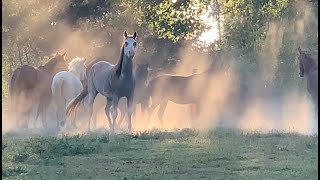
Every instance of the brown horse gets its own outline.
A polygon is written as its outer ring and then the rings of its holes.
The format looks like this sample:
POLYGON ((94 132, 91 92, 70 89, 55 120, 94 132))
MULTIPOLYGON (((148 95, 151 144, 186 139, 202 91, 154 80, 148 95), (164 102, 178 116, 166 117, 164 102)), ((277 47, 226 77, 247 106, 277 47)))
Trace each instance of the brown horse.
POLYGON ((58 72, 68 70, 68 64, 65 60, 65 53, 61 54, 57 52, 56 53, 53 58, 52 58, 44 65, 37 68, 27 65, 23 65, 15 69, 11 77, 10 84, 10 90, 11 106, 10 104, 11 113, 16 113, 16 118, 15 120, 17 127, 23 127, 28 128, 29 115, 30 115, 33 105, 38 104, 36 120, 41 113, 43 126, 46 127, 46 108, 50 105, 51 99, 51 84, 53 76, 58 72), (22 121, 23 116, 27 117, 27 121, 22 121))
MULTIPOLYGON (((160 105, 158 112, 158 119, 163 127, 163 116, 167 105, 169 101, 179 104, 189 105, 191 112, 192 119, 198 120, 199 114, 202 110, 204 101, 205 102, 211 97, 206 96, 207 93, 211 94, 216 92, 210 92, 209 85, 214 74, 218 73, 219 71, 218 67, 210 67, 207 71, 200 73, 193 74, 188 76, 166 75, 161 75, 151 80, 148 85, 144 93, 146 99, 143 102, 147 103, 148 111, 148 115, 147 120, 149 124, 152 113, 156 107, 160 105), (150 100, 151 98, 151 104, 149 105, 150 100)), ((234 112, 241 113, 244 109, 245 100, 247 99, 248 86, 244 83, 240 81, 236 81, 232 83, 233 90, 229 94, 225 105, 228 106, 229 112, 231 108, 234 112)), ((216 108, 223 113, 221 105, 217 105, 216 108)))
POLYGON ((300 46, 299 48, 298 46, 299 56, 298 58, 299 62, 299 67, 300 71, 299 73, 300 77, 304 77, 304 75, 307 79, 307 89, 309 93, 311 96, 314 106, 317 118, 318 118, 318 64, 314 58, 313 58, 309 52, 305 50, 301 50, 300 46))

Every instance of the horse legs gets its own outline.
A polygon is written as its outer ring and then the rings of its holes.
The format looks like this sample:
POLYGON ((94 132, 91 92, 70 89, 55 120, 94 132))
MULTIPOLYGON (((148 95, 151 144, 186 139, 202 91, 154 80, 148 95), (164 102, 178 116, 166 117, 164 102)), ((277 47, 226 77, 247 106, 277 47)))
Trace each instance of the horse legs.
POLYGON ((163 116, 167 105, 168 101, 163 101, 165 102, 161 102, 160 107, 158 113, 158 117, 162 127, 163 127, 163 116))
POLYGON ((128 121, 128 128, 130 132, 132 128, 131 119, 132 114, 133 110, 133 97, 131 96, 129 97, 127 97, 127 107, 128 121))
POLYGON ((53 107, 56 117, 57 129, 58 131, 60 128, 60 127, 59 124, 60 126, 59 121, 59 113, 58 108, 56 104, 54 104, 53 107))
POLYGON ((20 107, 17 100, 18 100, 16 93, 12 92, 10 95, 11 100, 9 102, 9 114, 12 115, 7 117, 10 119, 11 119, 12 127, 18 127, 18 116, 20 112, 19 106, 20 107))
POLYGON ((118 115, 118 108, 119 98, 115 96, 115 97, 112 98, 112 104, 110 108, 111 114, 113 121, 111 128, 112 126, 112 130, 114 130, 115 122, 116 124, 116 119, 118 115))
POLYGON ((107 98, 109 97, 106 98, 107 102, 105 108, 105 113, 107 117, 109 123, 109 127, 111 130, 112 126, 112 123, 110 115, 110 110, 112 103, 112 98, 107 98))
POLYGON ((119 127, 122 123, 122 122, 126 115, 125 110, 123 107, 124 106, 119 106, 120 114, 120 118, 118 124, 119 127))
POLYGON ((93 114, 92 115, 94 130, 96 128, 97 120, 97 114, 101 108, 102 107, 95 108, 94 106, 93 110, 93 114))
POLYGON ((39 105, 39 107, 37 109, 37 113, 35 119, 36 122, 39 117, 41 112, 42 127, 43 126, 45 128, 47 128, 46 117, 46 107, 44 107, 44 104, 40 102, 39 105))
POLYGON ((93 111, 93 104, 96 96, 97 96, 98 93, 95 89, 93 92, 89 92, 88 99, 88 117, 89 115, 88 124, 88 131, 90 131, 90 124, 93 111))
POLYGON ((151 116, 154 110, 159 104, 160 103, 157 103, 154 101, 153 100, 151 106, 147 109, 148 113, 147 121, 146 125, 148 128, 149 125, 151 116))
POLYGON ((24 111, 23 111, 22 115, 25 120, 23 122, 22 127, 26 129, 28 129, 30 116, 32 110, 33 109, 29 108, 27 109, 24 111))
POLYGON ((118 108, 120 112, 120 118, 118 124, 119 127, 121 125, 123 120, 126 116, 126 112, 125 114, 126 110, 126 106, 124 106, 122 102, 124 101, 120 102, 119 106, 118 107, 118 108))

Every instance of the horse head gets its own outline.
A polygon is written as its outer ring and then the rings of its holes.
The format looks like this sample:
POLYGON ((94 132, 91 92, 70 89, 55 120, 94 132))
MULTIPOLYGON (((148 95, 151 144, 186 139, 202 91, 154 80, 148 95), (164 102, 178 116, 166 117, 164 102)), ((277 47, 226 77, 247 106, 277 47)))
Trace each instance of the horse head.
POLYGON ((69 64, 69 71, 73 73, 82 81, 86 79, 86 67, 85 62, 86 64, 86 58, 81 58, 77 57, 73 59, 69 64))
POLYGON ((49 71, 54 74, 61 71, 67 71, 68 69, 68 64, 65 58, 66 53, 60 53, 56 52, 54 55, 43 67, 44 70, 49 71))
POLYGON ((135 54, 135 49, 137 44, 136 40, 137 34, 135 31, 133 35, 128 35, 126 31, 124 33, 124 55, 131 59, 133 58, 135 54))

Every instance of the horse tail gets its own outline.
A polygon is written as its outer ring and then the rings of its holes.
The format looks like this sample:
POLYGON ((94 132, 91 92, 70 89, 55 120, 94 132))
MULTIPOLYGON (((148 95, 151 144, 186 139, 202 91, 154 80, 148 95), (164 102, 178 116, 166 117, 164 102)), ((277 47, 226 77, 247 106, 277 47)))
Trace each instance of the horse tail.
POLYGON ((75 109, 78 104, 84 100, 84 99, 88 94, 88 85, 85 85, 83 88, 82 92, 74 99, 70 102, 68 106, 67 105, 66 114, 67 116, 75 109))
POLYGON ((57 78, 53 78, 52 84, 51 87, 51 91, 53 100, 57 102, 58 98, 61 98, 62 96, 62 90, 64 83, 64 79, 63 77, 59 77, 57 78))

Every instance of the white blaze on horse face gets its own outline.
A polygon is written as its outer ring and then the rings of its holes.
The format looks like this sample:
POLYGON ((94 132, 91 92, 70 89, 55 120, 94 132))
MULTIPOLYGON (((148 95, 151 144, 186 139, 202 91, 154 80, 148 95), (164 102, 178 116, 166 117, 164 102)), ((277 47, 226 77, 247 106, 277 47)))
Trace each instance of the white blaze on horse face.
POLYGON ((129 58, 133 58, 135 54, 136 40, 133 38, 128 38, 125 40, 124 49, 124 54, 129 58))

